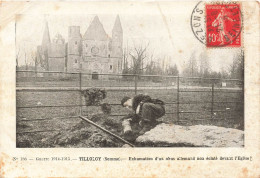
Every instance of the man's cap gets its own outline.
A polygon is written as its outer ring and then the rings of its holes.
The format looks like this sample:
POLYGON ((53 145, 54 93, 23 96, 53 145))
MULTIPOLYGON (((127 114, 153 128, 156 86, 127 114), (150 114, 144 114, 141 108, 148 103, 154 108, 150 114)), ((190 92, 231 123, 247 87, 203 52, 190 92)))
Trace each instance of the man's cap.
POLYGON ((124 104, 127 100, 132 99, 130 97, 126 96, 121 100, 121 105, 124 106, 124 104))

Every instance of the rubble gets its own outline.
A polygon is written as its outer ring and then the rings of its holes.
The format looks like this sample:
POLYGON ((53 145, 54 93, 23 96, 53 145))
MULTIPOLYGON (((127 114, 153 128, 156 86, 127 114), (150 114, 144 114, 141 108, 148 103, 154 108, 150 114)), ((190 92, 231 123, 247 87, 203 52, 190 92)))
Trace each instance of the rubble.
POLYGON ((173 146, 180 147, 184 146, 197 147, 244 147, 244 133, 242 130, 213 126, 199 125, 189 126, 185 126, 166 124, 162 124, 158 125, 153 129, 140 136, 136 139, 136 143, 140 146, 173 146))

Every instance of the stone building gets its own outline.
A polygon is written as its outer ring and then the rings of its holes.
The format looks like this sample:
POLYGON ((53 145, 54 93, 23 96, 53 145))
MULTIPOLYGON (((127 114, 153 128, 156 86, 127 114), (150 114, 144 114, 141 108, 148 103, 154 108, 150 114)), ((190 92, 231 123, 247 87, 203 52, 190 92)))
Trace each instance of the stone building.
POLYGON ((68 26, 68 42, 66 43, 63 37, 58 33, 51 41, 50 39, 49 30, 47 22, 46 22, 43 36, 42 43, 38 48, 37 59, 38 69, 43 69, 47 71, 81 72, 87 73, 91 74, 91 77, 96 79, 99 78, 98 74, 105 73, 109 73, 113 74, 122 73, 122 64, 123 52, 122 48, 123 44, 123 31, 120 20, 119 16, 116 17, 115 23, 112 32, 112 38, 106 33, 102 24, 96 15, 86 31, 82 37, 79 26, 68 26))

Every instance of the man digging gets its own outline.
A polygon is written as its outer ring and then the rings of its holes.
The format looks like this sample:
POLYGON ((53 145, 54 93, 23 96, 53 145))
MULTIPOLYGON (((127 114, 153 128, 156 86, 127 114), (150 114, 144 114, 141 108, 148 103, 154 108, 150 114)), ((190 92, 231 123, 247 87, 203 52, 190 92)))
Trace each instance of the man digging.
POLYGON ((158 99, 151 99, 151 97, 147 95, 139 94, 132 98, 128 97, 124 97, 121 101, 122 106, 132 110, 133 112, 134 113, 130 114, 123 118, 123 122, 122 123, 124 130, 124 136, 129 140, 134 140, 137 136, 141 135, 155 127, 157 124, 157 119, 165 115, 165 111, 164 102, 158 99), (136 135, 134 134, 132 130, 131 126, 138 126, 136 127, 132 127, 136 129, 135 131, 136 135))

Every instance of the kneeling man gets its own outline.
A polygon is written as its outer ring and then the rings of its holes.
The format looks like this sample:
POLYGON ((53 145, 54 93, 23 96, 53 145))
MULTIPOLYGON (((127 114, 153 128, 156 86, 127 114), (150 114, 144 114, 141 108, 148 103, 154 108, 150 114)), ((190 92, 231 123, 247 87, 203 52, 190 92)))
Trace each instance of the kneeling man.
POLYGON ((155 127, 157 123, 156 119, 157 119, 165 115, 165 109, 164 102, 158 99, 151 99, 151 97, 147 95, 139 94, 132 98, 128 97, 124 97, 121 101, 121 105, 130 109, 134 112, 133 113, 128 115, 129 116, 124 117, 124 121, 129 121, 131 125, 132 124, 134 123, 138 123, 141 128, 139 135, 141 135, 148 131, 154 127, 155 127))

